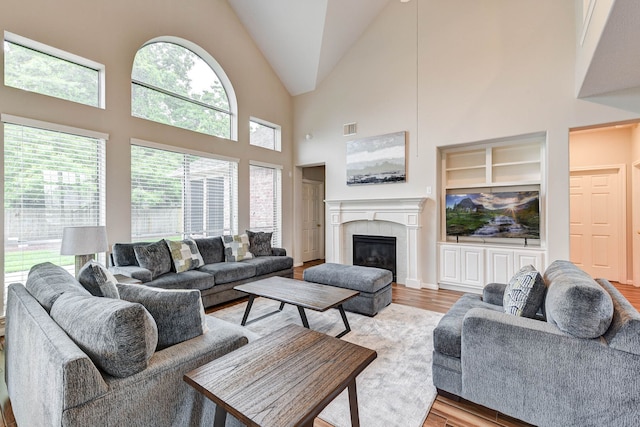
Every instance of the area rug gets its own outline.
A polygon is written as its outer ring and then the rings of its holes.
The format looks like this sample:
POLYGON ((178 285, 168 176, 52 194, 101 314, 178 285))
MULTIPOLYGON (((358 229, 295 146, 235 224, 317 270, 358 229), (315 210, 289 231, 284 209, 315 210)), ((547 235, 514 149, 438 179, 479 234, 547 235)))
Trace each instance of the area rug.
MULTIPOLYGON (((341 339, 378 351, 377 359, 357 377, 357 386, 360 420, 362 427, 388 427, 392 426, 421 427, 435 399, 436 391, 433 385, 431 369, 433 345, 433 330, 443 314, 392 303, 373 318, 353 313, 346 312, 352 331, 341 339)), ((247 327, 254 332, 263 336, 288 324, 302 324, 296 307, 287 304, 282 312, 278 312, 279 303, 263 298, 257 298, 254 303, 247 327)), ((334 336, 345 329, 338 310, 331 309, 323 313, 306 310, 311 329, 334 336)), ((347 391, 345 390, 320 414, 320 418, 336 427, 351 426, 347 391)), ((247 303, 242 303, 210 314, 239 325, 247 303)))

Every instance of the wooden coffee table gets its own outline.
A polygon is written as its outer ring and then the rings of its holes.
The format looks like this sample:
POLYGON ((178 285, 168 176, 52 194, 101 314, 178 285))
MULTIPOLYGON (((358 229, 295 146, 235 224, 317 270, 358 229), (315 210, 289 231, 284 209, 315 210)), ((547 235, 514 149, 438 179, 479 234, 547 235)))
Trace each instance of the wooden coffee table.
POLYGON ((241 324, 245 326, 255 298, 259 296, 281 302, 279 310, 283 309, 285 303, 295 305, 298 309, 304 327, 309 328, 309 324, 304 309, 309 309, 322 312, 334 307, 338 309, 346 329, 335 337, 342 337, 351 330, 342 304, 346 301, 357 296, 360 292, 327 285, 308 282, 283 277, 275 276, 241 285, 235 286, 234 289, 249 294, 249 300, 241 324))
POLYGON ((227 412, 248 426, 276 427, 291 426, 312 426, 315 419, 326 406, 347 387, 348 389, 352 426, 359 426, 356 378, 378 355, 375 351, 296 325, 290 325, 210 362, 186 374, 184 380, 217 405, 214 427, 224 426, 227 412))

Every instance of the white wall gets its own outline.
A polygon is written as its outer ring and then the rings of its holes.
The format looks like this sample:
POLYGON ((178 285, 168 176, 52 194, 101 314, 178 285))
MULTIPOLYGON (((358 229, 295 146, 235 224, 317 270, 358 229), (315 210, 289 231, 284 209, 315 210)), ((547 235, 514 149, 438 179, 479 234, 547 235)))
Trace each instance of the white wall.
MULTIPOLYGON (((107 196, 106 222, 110 243, 130 241, 130 138, 137 138, 177 147, 225 156, 239 158, 239 230, 243 231, 249 224, 249 159, 283 165, 283 246, 292 249, 292 229, 286 225, 292 223, 292 124, 293 120, 292 99, 225 0, 134 0, 87 1, 83 0, 3 0, 0 16, 0 31, 8 31, 90 59, 106 65, 106 109, 102 110, 0 85, 0 112, 20 116, 108 133, 106 182, 107 196), (234 142, 131 117, 130 94, 132 64, 136 51, 146 42, 154 38, 167 35, 179 37, 193 42, 211 54, 223 68, 234 86, 239 108, 239 141, 234 142), (282 152, 278 153, 249 145, 249 131, 248 120, 251 115, 282 126, 282 152)), ((4 58, 0 58, 0 75, 3 75, 4 58)))
POLYGON ((436 242, 438 238, 438 148, 454 145, 537 132, 547 132, 547 182, 552 182, 547 191, 547 243, 550 260, 569 257, 568 222, 569 128, 634 118, 632 113, 575 99, 575 12, 573 2, 552 0, 420 0, 407 3, 391 2, 331 74, 315 92, 294 97, 295 145, 294 161, 296 165, 326 163, 326 199, 394 198, 426 196, 427 186, 434 190, 425 208, 423 276, 428 284, 436 284, 437 265, 436 242), (342 137, 342 124, 358 121, 358 138, 404 130, 408 131, 408 176, 407 183, 369 186, 349 187, 345 184, 345 142, 355 137, 342 137), (306 132, 315 135, 309 142, 304 139, 306 132))

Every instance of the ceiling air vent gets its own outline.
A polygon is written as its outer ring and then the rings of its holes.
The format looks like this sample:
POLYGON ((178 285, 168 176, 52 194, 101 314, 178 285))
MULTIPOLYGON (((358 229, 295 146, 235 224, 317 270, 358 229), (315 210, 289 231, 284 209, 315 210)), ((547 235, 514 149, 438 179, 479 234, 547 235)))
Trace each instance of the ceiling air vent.
POLYGON ((357 123, 353 122, 355 123, 351 123, 345 124, 343 126, 343 135, 346 136, 355 135, 357 132, 357 123))

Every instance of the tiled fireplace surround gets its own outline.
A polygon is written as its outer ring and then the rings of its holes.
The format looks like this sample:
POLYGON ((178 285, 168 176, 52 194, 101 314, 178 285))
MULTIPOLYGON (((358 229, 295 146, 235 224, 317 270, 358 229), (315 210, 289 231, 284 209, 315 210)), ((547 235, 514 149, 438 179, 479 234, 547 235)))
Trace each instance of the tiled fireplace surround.
POLYGON ((345 264, 352 264, 353 235, 358 234, 396 237, 397 277, 397 282, 413 288, 422 288, 422 273, 420 264, 422 259, 422 244, 421 240, 422 214, 423 205, 426 199, 422 198, 404 198, 400 199, 335 200, 326 200, 326 206, 328 210, 329 222, 326 245, 326 261, 345 264))

